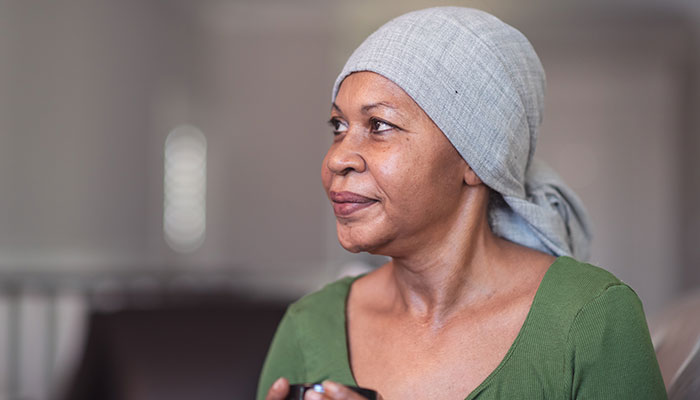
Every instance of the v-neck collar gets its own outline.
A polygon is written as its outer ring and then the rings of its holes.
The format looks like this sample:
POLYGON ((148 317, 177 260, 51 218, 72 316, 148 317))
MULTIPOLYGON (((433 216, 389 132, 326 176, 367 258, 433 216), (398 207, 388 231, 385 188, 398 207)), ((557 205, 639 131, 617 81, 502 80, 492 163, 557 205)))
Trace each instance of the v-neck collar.
MULTIPOLYGON (((490 383, 506 365, 518 346, 528 326, 539 299, 542 295, 543 289, 554 266, 567 257, 562 256, 555 259, 553 263, 549 266, 538 287, 525 320, 522 325, 515 339, 499 364, 474 390, 465 397, 465 400, 472 400, 487 387, 490 383)), ((349 350, 347 312, 348 300, 352 284, 358 279, 366 275, 366 273, 355 277, 347 278, 347 291, 343 303, 343 317, 341 341, 344 345, 343 357, 340 361, 343 365, 342 372, 345 376, 345 380, 356 386, 359 386, 356 381, 350 365, 349 356, 349 350)))

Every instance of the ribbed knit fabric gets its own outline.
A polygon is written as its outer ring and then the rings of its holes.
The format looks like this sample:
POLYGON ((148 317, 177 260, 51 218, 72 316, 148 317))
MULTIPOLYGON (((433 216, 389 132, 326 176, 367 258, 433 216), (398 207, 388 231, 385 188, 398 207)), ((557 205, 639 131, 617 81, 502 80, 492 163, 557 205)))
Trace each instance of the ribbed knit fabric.
MULTIPOLYGON (((641 303, 634 291, 607 271, 566 257, 559 257, 550 267, 540 284, 529 313, 515 341, 497 368, 470 394, 465 394, 465 399, 666 399, 666 393, 653 348, 641 303)), ((293 383, 314 382, 330 379, 348 385, 356 385, 348 360, 345 320, 346 299, 351 285, 356 278, 346 278, 329 285, 320 291, 305 297, 290 306, 280 325, 270 348, 260 379, 257 399, 262 400, 275 379, 283 375, 293 383)))

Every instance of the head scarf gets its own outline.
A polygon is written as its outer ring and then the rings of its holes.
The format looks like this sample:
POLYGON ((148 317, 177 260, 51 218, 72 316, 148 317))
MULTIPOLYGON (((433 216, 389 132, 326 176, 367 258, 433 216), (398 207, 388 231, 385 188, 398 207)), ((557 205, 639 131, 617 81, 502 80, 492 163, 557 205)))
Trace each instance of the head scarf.
POLYGON ((478 10, 458 7, 436 7, 409 13, 389 21, 366 39, 353 53, 335 81, 332 97, 334 101, 342 81, 352 72, 367 71, 378 73, 400 86, 432 119, 484 183, 501 195, 504 201, 492 205, 489 210, 489 222, 494 233, 511 241, 558 256, 569 255, 581 259, 588 258, 591 235, 589 221, 581 201, 547 165, 533 157, 535 149, 538 129, 542 119, 545 78, 541 63, 530 43, 520 32, 491 15, 478 10))

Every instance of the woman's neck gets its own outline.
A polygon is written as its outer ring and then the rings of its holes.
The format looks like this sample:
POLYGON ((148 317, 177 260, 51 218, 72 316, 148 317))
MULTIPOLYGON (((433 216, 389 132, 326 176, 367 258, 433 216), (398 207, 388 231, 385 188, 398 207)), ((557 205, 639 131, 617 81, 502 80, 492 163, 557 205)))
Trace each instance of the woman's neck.
POLYGON ((478 201, 470 202, 454 220, 450 227, 437 238, 422 238, 421 245, 400 256, 394 256, 387 267, 399 301, 393 302, 421 322, 438 328, 448 321, 455 311, 463 310, 493 296, 507 275, 507 263, 504 258, 512 244, 494 235, 488 223, 486 208, 489 203, 480 197, 478 201))

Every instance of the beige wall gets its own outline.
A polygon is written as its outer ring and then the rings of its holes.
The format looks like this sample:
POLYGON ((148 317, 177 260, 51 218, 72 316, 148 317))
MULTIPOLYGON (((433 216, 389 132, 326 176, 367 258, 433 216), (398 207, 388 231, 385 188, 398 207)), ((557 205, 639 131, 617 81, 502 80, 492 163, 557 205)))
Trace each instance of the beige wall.
MULTIPOLYGON (((235 268, 274 292, 299 274, 296 289, 299 293, 332 278, 351 258, 335 242, 332 219, 318 179, 321 158, 330 139, 326 124, 330 83, 345 58, 365 35, 394 14, 440 2, 332 2, 316 1, 284 2, 220 1, 186 2, 69 0, 62 2, 0 1, 0 183, 4 189, 0 211, 0 269, 27 270, 142 268, 235 268), (168 248, 162 237, 162 148, 167 132, 182 122, 197 125, 208 139, 207 236, 203 246, 192 255, 179 255, 168 248)), ((698 199, 697 124, 688 123, 689 71, 697 71, 686 45, 697 33, 686 27, 699 19, 697 8, 689 8, 683 17, 667 17, 686 3, 622 2, 585 7, 599 12, 580 13, 581 3, 542 2, 526 7, 515 1, 461 2, 491 10, 529 34, 541 55, 549 76, 548 103, 539 150, 582 195, 596 224, 593 261, 610 269, 637 288, 649 311, 658 309, 692 278, 697 285, 699 256, 694 243, 700 224, 692 199, 698 199), (667 13, 643 11, 663 7, 667 13)), ((377 258, 358 256, 364 261, 376 264, 377 258)))
POLYGON ((568 28, 572 33, 565 46, 553 39, 562 35, 548 35, 540 40, 549 85, 545 117, 539 151, 572 185, 581 196, 594 222, 593 263, 606 267, 632 286, 643 300, 648 311, 655 311, 678 291, 682 271, 681 219, 687 214, 681 208, 682 189, 681 139, 686 133, 684 129, 683 101, 688 77, 677 68, 688 61, 686 32, 679 28, 678 21, 669 20, 655 25, 617 21, 594 27, 599 34, 593 37, 586 34, 587 27, 568 28))

